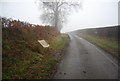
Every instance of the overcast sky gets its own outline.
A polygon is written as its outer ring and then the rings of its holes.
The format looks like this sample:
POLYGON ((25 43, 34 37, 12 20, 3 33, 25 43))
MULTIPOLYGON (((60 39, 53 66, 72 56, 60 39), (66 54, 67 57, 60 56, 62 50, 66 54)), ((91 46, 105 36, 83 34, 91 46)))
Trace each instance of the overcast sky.
MULTIPOLYGON (((68 17, 68 23, 63 27, 62 32, 66 32, 76 30, 78 29, 91 28, 99 27, 110 26, 118 25, 118 1, 120 0, 84 0, 82 9, 75 10, 71 12, 71 13, 68 17)), ((41 25, 42 23, 40 19, 40 15, 42 12, 38 7, 38 6, 35 0, 0 0, 0 16, 5 17, 16 19, 18 19, 22 21, 26 21, 33 24, 39 24, 41 25)))

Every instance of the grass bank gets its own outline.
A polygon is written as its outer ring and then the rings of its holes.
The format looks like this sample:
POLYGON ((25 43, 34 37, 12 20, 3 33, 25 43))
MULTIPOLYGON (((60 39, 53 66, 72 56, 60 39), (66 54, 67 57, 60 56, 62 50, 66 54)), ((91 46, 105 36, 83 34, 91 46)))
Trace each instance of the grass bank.
POLYGON ((65 44, 67 43, 68 35, 64 34, 62 34, 58 36, 50 42, 51 47, 50 48, 54 50, 60 50, 64 49, 65 44))
POLYGON ((34 40, 33 40, 29 42, 23 40, 15 41, 16 40, 11 40, 7 41, 7 40, 3 42, 3 74, 2 73, 3 79, 48 79, 52 76, 54 68, 60 57, 55 57, 59 54, 56 53, 61 53, 62 50, 63 52, 68 41, 68 35, 64 34, 60 34, 51 40, 46 40, 50 45, 50 47, 46 49, 42 48, 38 42, 34 40), (14 45, 12 48, 13 43, 14 45), (13 47, 17 46, 16 47, 16 48, 13 47))
POLYGON ((95 36, 84 34, 85 35, 80 35, 81 37, 87 40, 96 45, 100 47, 106 51, 112 54, 117 57, 118 57, 118 54, 120 51, 119 52, 120 48, 118 47, 120 44, 120 42, 107 38, 96 36, 95 36))

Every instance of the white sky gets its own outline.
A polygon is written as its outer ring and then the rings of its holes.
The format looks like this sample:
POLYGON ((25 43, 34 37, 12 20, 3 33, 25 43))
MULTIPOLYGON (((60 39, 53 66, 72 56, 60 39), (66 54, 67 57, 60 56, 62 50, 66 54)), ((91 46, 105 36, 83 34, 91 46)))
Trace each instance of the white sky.
MULTIPOLYGON (((107 26, 118 25, 118 1, 120 0, 84 0, 83 4, 83 8, 76 11, 72 11, 71 13, 68 17, 68 23, 63 27, 62 32, 66 32, 75 30, 80 29, 89 28, 100 27, 107 26)), ((35 0, 0 0, 0 16, 5 17, 16 19, 18 19, 22 21, 26 21, 33 24, 39 24, 41 25, 42 23, 40 19, 40 15, 42 12, 38 7, 38 6, 35 2, 37 1, 35 0)))

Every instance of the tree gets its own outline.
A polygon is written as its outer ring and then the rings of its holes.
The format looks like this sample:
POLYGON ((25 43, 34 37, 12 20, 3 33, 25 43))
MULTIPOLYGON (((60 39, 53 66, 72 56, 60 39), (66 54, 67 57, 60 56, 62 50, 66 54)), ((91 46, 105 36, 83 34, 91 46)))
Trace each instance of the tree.
POLYGON ((57 28, 59 32, 62 28, 64 23, 66 23, 68 14, 69 14, 72 9, 76 7, 81 7, 81 2, 77 2, 79 1, 75 2, 74 0, 71 1, 69 0, 69 2, 64 0, 53 0, 49 1, 49 2, 44 0, 40 0, 40 4, 41 2, 40 6, 43 10, 43 15, 42 13, 41 18, 43 22, 44 23, 49 24, 53 26, 57 27, 57 28))

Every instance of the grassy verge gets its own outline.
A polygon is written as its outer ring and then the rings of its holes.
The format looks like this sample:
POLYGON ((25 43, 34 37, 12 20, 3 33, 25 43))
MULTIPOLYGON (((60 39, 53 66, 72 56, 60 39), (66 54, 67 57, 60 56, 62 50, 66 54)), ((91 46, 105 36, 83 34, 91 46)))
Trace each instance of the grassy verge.
POLYGON ((103 49, 108 52, 112 54, 117 57, 118 57, 118 52, 120 49, 118 46, 119 44, 120 46, 120 43, 117 41, 108 39, 108 38, 99 37, 97 36, 87 35, 83 34, 85 35, 80 35, 81 37, 89 41, 94 44, 95 44, 103 49))
POLYGON ((67 42, 68 35, 64 34, 60 35, 53 40, 51 41, 53 42, 50 42, 51 47, 49 48, 52 48, 54 50, 60 50, 64 49, 64 47, 67 42))
POLYGON ((3 58, 4 56, 3 60, 4 64, 3 65, 3 75, 2 73, 3 79, 48 79, 50 78, 52 74, 51 73, 53 70, 55 66, 58 61, 56 58, 57 57, 51 56, 54 54, 55 56, 56 52, 63 51, 67 42, 68 36, 66 34, 62 34, 55 37, 55 38, 51 40, 47 40, 47 41, 50 45, 50 48, 48 49, 41 48, 39 43, 35 41, 28 42, 28 44, 27 45, 25 40, 24 42, 23 40, 16 43, 13 40, 8 42, 9 41, 4 41, 3 54, 3 58), (12 43, 17 44, 16 50, 13 49, 11 45, 12 43), (15 55, 14 53, 15 51, 15 55))

